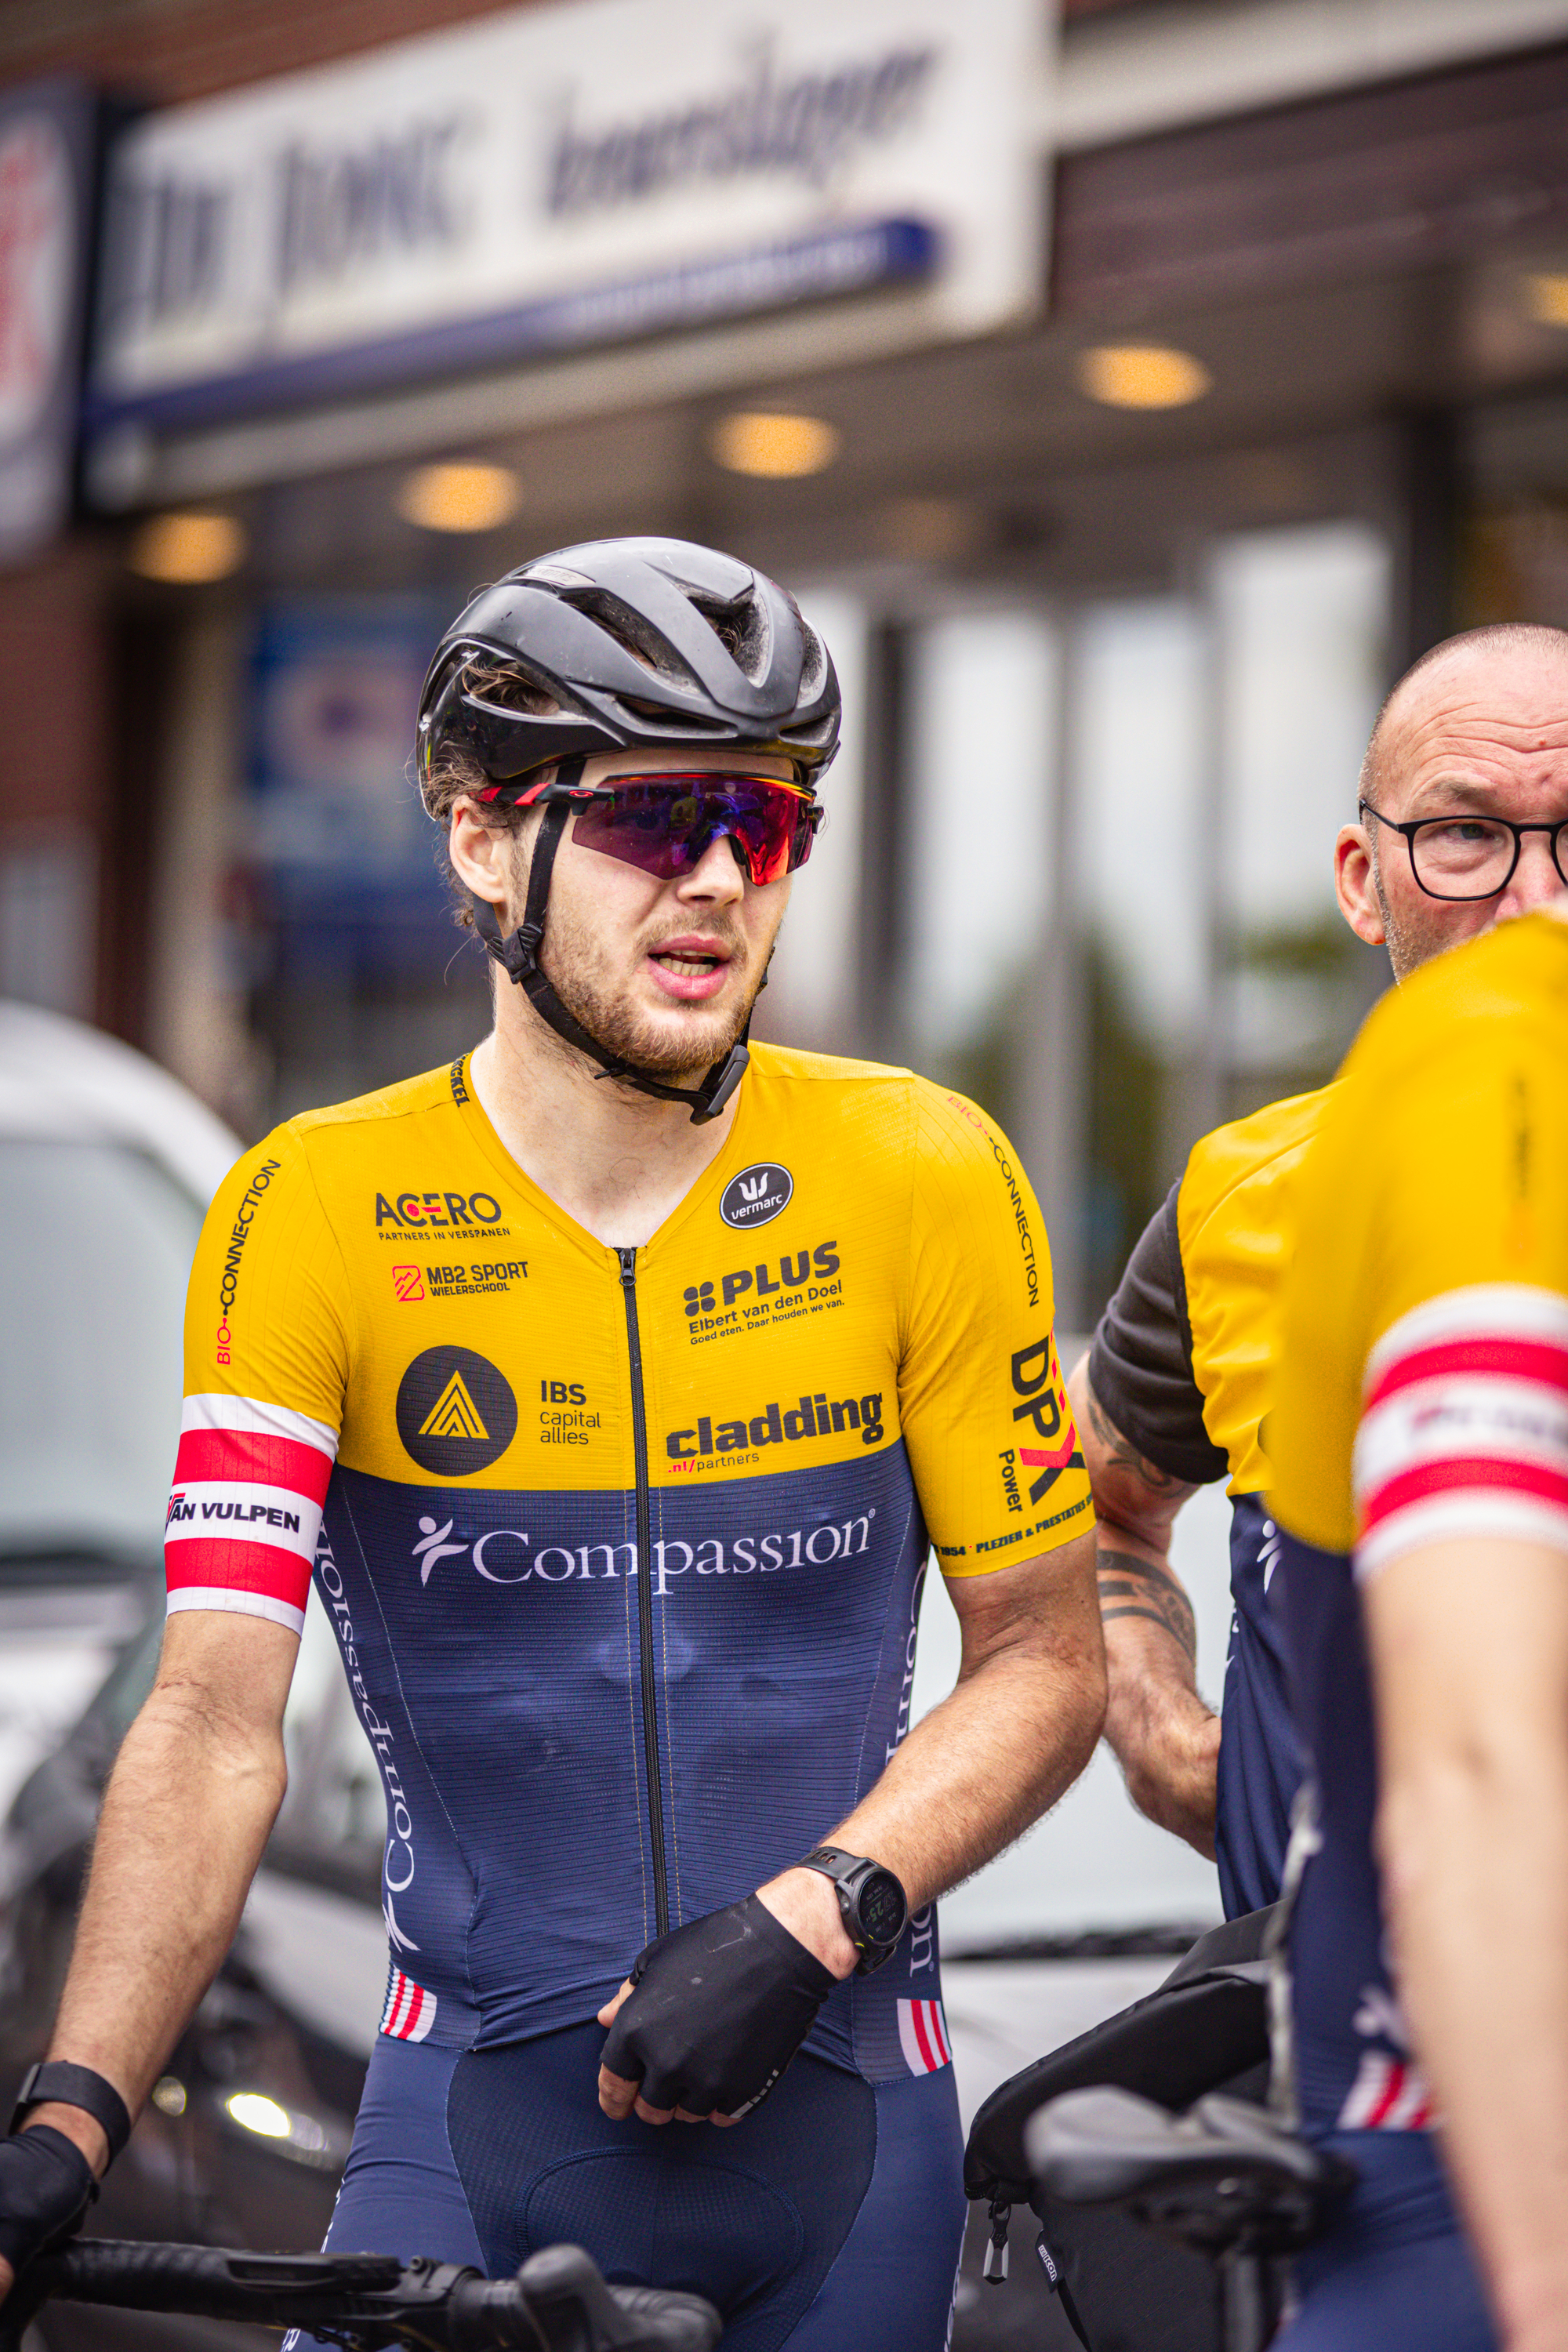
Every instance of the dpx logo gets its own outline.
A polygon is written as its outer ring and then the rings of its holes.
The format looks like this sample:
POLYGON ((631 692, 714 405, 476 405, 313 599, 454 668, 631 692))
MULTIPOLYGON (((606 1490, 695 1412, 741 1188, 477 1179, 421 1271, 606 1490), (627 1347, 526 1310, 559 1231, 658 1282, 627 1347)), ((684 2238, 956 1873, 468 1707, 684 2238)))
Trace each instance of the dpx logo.
POLYGON ((1043 1442, 1040 1446, 1018 1446, 1018 1461, 1023 1467, 1040 1472, 1029 1487, 1030 1503, 1037 1506, 1066 1468, 1083 1466, 1071 1414, 1052 1377, 1055 1362, 1053 1344, 1048 1337, 1012 1355, 1011 1363, 1013 1391, 1025 1401, 1013 1409, 1014 1423, 1030 1422, 1043 1442))
POLYGON ((789 1171, 777 1163, 757 1163, 735 1176, 726 1187, 721 1199, 720 1213, 726 1224, 743 1231, 771 1222, 787 1206, 793 1195, 793 1177, 789 1171))

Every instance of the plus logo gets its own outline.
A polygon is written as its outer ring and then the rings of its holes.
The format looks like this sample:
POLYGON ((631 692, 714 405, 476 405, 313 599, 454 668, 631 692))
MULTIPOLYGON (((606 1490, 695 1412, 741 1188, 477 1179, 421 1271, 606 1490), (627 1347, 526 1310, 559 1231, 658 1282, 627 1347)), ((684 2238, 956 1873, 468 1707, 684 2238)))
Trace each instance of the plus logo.
POLYGON ((700 1314, 711 1314, 717 1302, 715 1289, 712 1281, 703 1281, 699 1284, 686 1287, 683 1295, 686 1312, 689 1319, 700 1314))

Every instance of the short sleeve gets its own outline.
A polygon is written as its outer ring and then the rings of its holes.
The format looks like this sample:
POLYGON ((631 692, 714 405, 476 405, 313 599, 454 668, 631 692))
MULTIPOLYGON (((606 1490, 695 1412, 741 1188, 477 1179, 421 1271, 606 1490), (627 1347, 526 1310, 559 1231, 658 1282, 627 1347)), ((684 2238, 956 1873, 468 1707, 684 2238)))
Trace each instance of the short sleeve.
POLYGON ((1016 1156, 1001 1130, 971 1103, 921 1081, 915 1090, 907 1319, 900 1376, 900 1419, 921 1507, 944 1574, 968 1577, 1056 1549, 1093 1526, 1089 1483, 1055 1346, 1049 1247, 1037 1203, 1016 1156))
POLYGON ((185 1326, 185 1398, 164 1538, 169 1611, 217 1610, 258 1615, 300 1632, 326 1493, 337 1450, 348 1364, 348 1299, 341 1254, 321 1207, 304 1149, 293 1130, 284 1128, 242 1159, 219 1188, 204 1225, 188 1288, 185 1326))
POLYGON ((1280 1393, 1270 1432, 1276 1514, 1289 1531, 1327 1550, 1353 1551, 1358 1574, 1371 1574, 1403 1551, 1451 1538, 1511 1534, 1568 1549, 1568 947, 1562 928, 1540 921, 1511 925, 1426 967, 1374 1014, 1350 1060, 1342 1096, 1310 1156, 1310 1197, 1283 1305, 1280 1393))
POLYGON ((1204 1397, 1194 1376, 1193 1342, 1177 1223, 1179 1183, 1146 1227, 1093 1336, 1089 1377, 1095 1395, 1122 1435, 1142 1455, 1170 1475, 1195 1486, 1225 1477, 1230 1465, 1226 1452, 1213 1444, 1204 1423, 1204 1397))

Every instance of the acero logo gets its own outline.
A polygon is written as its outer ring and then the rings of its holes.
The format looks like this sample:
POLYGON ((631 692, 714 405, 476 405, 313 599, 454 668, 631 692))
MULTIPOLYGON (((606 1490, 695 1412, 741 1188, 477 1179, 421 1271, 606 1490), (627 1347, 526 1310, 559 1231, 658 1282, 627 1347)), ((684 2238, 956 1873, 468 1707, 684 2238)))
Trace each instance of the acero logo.
POLYGON ((396 1402, 397 1430, 405 1448, 420 1467, 442 1478, 469 1476, 488 1467, 506 1451, 517 1431, 518 1411, 514 1391, 499 1370, 474 1350, 450 1345, 426 1349, 411 1361, 400 1383, 396 1402))
POLYGON ((781 1164, 760 1162, 740 1172, 727 1185, 721 1199, 720 1213, 731 1227, 744 1230, 771 1222, 787 1206, 793 1194, 793 1176, 781 1164))
POLYGON ((502 1215, 501 1205, 493 1194, 482 1192, 468 1194, 433 1190, 421 1192, 405 1192, 393 1197, 378 1192, 375 1197, 375 1222, 378 1231, 388 1223, 406 1230, 426 1227, 470 1227, 500 1224, 502 1215))

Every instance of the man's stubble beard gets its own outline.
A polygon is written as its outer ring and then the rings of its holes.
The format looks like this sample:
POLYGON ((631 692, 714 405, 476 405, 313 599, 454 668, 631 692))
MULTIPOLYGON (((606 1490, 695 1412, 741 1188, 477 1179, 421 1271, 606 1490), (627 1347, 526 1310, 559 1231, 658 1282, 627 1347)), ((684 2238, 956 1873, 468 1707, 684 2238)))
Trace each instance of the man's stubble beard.
MULTIPOLYGON (((670 1083, 700 1079, 711 1066, 721 1061, 744 1033, 765 973, 721 1014, 710 1015, 702 1045, 674 1036, 607 985, 598 964, 596 936, 591 928, 550 907, 540 961, 560 1001, 609 1055, 622 1059, 670 1083)), ((751 952, 743 937, 726 926, 710 921, 701 927, 702 934, 730 950, 731 970, 744 974, 751 952)), ((566 1054, 576 1052, 558 1040, 566 1054)))
POLYGON ((1394 914, 1384 888, 1375 845, 1370 845, 1370 866, 1374 893, 1384 929, 1385 942, 1395 982, 1402 982, 1411 973, 1450 945, 1440 911, 1423 920, 1420 917, 1407 920, 1394 914))

